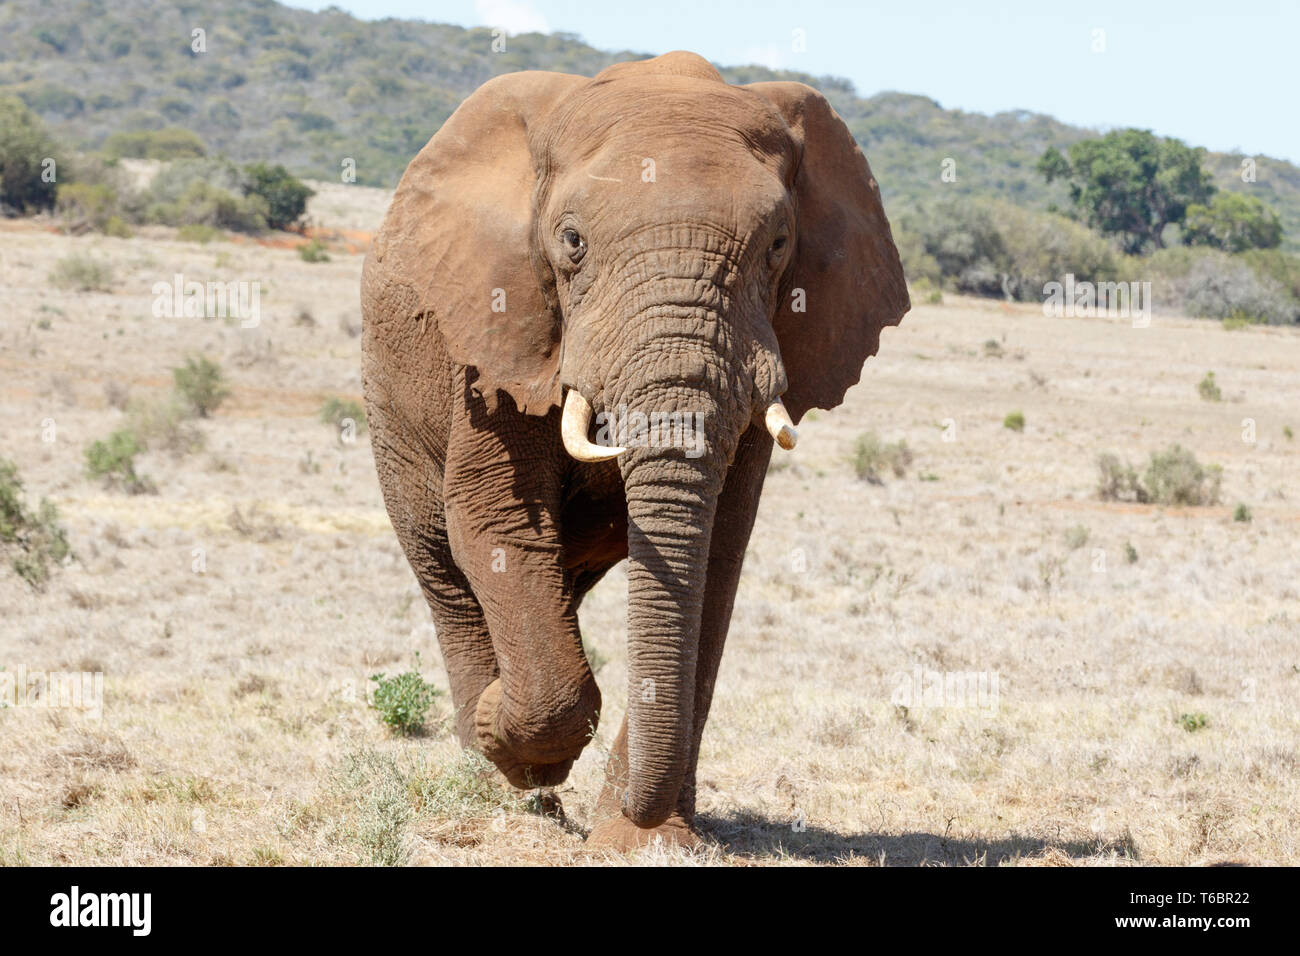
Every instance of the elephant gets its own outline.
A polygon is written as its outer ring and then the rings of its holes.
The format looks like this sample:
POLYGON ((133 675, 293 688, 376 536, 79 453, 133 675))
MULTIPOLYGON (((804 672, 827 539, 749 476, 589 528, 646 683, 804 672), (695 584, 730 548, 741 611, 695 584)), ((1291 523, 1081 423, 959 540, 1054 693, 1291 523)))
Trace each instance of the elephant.
POLYGON ((363 388, 375 462, 388 515, 429 607, 449 679, 457 740, 485 756, 517 788, 553 787, 563 781, 596 730, 602 696, 584 651, 577 612, 583 598, 611 567, 627 559, 628 708, 609 755, 587 842, 623 850, 655 840, 695 847, 696 765, 745 554, 774 443, 793 449, 804 412, 838 406, 878 347, 882 327, 897 326, 911 305, 899 257, 869 164, 844 123, 820 92, 795 81, 729 85, 708 61, 690 52, 608 66, 593 78, 532 70, 493 77, 463 102, 407 167, 365 260, 361 283, 363 388))

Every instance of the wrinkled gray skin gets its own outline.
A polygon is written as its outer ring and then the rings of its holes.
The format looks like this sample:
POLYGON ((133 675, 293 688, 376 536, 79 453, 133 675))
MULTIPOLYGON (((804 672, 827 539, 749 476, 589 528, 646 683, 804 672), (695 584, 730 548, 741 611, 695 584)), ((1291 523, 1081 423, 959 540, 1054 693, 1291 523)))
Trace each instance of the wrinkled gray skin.
POLYGON ((364 383, 377 467, 391 520, 429 603, 448 670, 462 744, 482 750, 517 787, 560 783, 594 731, 602 698, 581 646, 576 610, 585 592, 622 558, 628 558, 628 710, 609 765, 591 842, 634 847, 657 835, 694 842, 695 767, 743 558, 773 442, 761 423, 764 410, 781 395, 796 420, 809 406, 834 407, 877 347, 881 325, 896 324, 908 307, 901 269, 866 161, 820 94, 796 83, 727 87, 704 60, 681 53, 612 67, 593 80, 549 73, 512 74, 490 82, 465 103, 409 167, 366 264, 363 281, 364 383), (632 447, 612 462, 576 462, 560 442, 560 406, 573 388, 596 410, 702 413, 704 454, 691 458, 682 448, 632 447))

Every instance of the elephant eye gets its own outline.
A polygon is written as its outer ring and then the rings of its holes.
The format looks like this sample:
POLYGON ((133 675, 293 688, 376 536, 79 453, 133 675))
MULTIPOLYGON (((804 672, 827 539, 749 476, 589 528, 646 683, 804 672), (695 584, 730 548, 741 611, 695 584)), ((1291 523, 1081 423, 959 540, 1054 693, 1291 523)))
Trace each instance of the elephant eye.
POLYGON ((774 268, 782 262, 788 242, 788 236, 783 234, 776 237, 771 244, 768 255, 769 265, 774 268))
POLYGON ((586 248, 585 240, 573 229, 567 229, 562 232, 561 237, 566 247, 566 250, 571 260, 576 263, 582 259, 585 254, 586 248))

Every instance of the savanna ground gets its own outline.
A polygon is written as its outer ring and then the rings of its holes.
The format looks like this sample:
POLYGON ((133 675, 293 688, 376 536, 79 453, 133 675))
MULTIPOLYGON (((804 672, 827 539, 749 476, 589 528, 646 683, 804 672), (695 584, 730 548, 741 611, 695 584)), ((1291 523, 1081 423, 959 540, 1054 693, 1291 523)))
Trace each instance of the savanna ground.
POLYGON ((446 691, 430 618, 384 514, 365 433, 349 445, 318 414, 330 396, 359 399, 358 234, 375 229, 387 199, 380 191, 335 185, 313 201, 314 220, 337 229, 328 262, 305 263, 285 241, 188 243, 162 228, 127 239, 64 236, 33 222, 0 224, 5 313, 0 333, 0 453, 17 461, 31 504, 44 495, 59 506, 75 556, 39 594, 7 567, 0 569, 0 664, 9 670, 104 672, 103 717, 37 706, 0 708, 0 863, 111 864, 591 863, 1144 864, 1299 863, 1300 635, 1300 453, 1285 429, 1299 426, 1300 338, 1293 329, 1238 329, 1160 314, 1143 330, 1122 319, 1047 319, 1037 308, 968 299, 918 305, 884 343, 843 407, 806 418, 797 451, 774 461, 753 537, 700 765, 699 821, 710 847, 697 854, 659 848, 622 858, 585 851, 582 836, 625 699, 625 575, 616 568, 585 603, 581 621, 607 702, 597 737, 559 793, 568 821, 536 813, 537 801, 501 789, 453 744, 444 694, 424 736, 393 737, 367 703, 371 674, 412 668, 446 691), (232 395, 210 418, 193 420, 204 446, 181 454, 150 450, 137 460, 158 493, 129 495, 85 477, 84 447, 122 426, 130 400, 159 401, 171 388, 170 369, 197 352, 221 363, 232 395), (1224 468, 1222 505, 1180 508, 1100 501, 1096 455, 1112 450, 1138 464, 1175 441, 1224 468), (187 279, 262 282, 261 325, 200 318, 153 318, 151 286, 181 272, 187 279), (996 676, 996 699, 928 701, 899 696, 916 672, 996 676), (880 485, 859 480, 851 460, 862 433, 908 442, 915 459, 901 478, 886 468, 880 485), (103 292, 54 289, 47 276, 72 253, 110 265, 103 292), (1203 400, 1196 385, 1212 369, 1223 400, 1203 400), (1010 411, 1024 412, 1023 432, 1003 427, 1010 411), (1243 418, 1255 419, 1256 441, 1243 441, 1243 418), (1233 521, 1236 503, 1248 504, 1253 521, 1233 521))

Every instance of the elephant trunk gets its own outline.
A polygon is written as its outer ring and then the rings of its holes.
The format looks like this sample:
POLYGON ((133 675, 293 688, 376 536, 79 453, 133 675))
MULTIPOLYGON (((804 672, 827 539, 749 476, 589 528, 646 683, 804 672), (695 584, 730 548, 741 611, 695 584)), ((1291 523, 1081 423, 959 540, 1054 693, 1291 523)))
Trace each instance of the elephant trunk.
POLYGON ((726 469, 752 411, 747 388, 738 396, 726 387, 731 369, 717 352, 701 344, 691 367, 665 367, 663 344, 652 342, 623 369, 624 374, 605 392, 619 426, 610 443, 627 447, 619 459, 628 509, 628 783, 623 802, 623 814, 640 827, 651 828, 663 823, 675 809, 689 760, 693 735, 697 656, 708 561, 715 512, 726 469))
POLYGON ((718 490, 707 468, 681 458, 674 460, 648 460, 625 469, 628 511, 628 784, 623 807, 625 815, 640 827, 656 827, 667 819, 675 807, 687 767, 694 724, 695 673, 707 564, 718 490))

